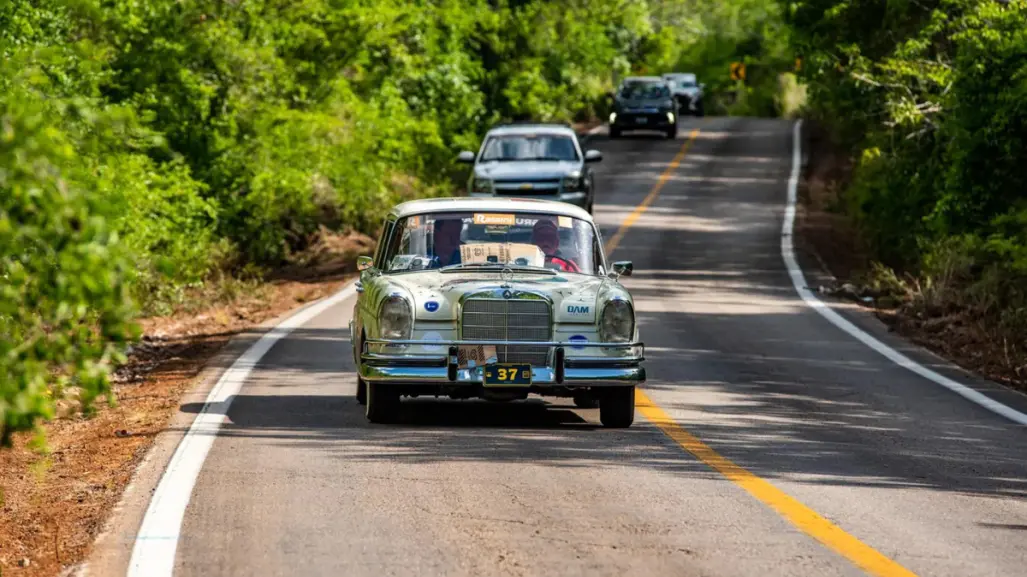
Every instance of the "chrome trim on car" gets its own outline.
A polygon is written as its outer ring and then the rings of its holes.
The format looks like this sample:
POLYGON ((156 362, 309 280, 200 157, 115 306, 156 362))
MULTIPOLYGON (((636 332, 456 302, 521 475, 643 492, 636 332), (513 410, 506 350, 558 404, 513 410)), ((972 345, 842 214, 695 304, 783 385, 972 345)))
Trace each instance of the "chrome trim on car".
MULTIPOLYGON (((483 382, 482 367, 461 368, 456 371, 455 378, 451 380, 447 368, 396 366, 374 366, 363 363, 360 368, 360 377, 368 382, 411 385, 479 385, 483 382)), ((557 380, 557 370, 549 367, 533 367, 531 387, 564 386, 621 386, 641 383, 646 381, 645 367, 637 366, 625 368, 617 367, 609 368, 563 369, 562 381, 557 380)))

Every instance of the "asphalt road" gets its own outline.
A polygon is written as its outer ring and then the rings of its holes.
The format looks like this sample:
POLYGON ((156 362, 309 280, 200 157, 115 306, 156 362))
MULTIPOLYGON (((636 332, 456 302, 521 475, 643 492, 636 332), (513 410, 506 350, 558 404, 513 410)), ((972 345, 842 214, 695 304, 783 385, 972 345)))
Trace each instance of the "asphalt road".
MULTIPOLYGON (((792 150, 791 125, 777 120, 685 119, 677 142, 642 135, 612 142, 599 135, 589 144, 604 151, 596 215, 609 239, 663 177, 663 186, 618 242, 614 258, 635 261, 635 275, 625 281, 635 298, 649 362, 645 394, 667 417, 721 457, 752 473, 749 477, 726 475, 698 458, 641 413, 630 430, 602 430, 596 410, 578 410, 566 403, 489 404, 482 402, 410 401, 401 426, 370 425, 353 397, 355 381, 347 330, 352 300, 333 307, 277 344, 254 370, 235 399, 199 475, 181 528, 174 573, 181 576, 258 575, 660 575, 691 576, 864 575, 860 561, 875 553, 895 562, 875 574, 901 574, 895 566, 923 576, 1027 575, 1027 431, 890 362, 823 319, 798 298, 781 261, 780 236, 792 150), (750 489, 761 480, 797 501, 866 549, 833 549, 803 529, 802 510, 770 506, 750 489), (679 156, 692 128, 700 129, 683 156, 679 156)), ((864 314, 839 308, 849 319, 897 347, 905 347, 864 314)), ((951 371, 937 360, 914 349, 908 353, 939 371, 951 371)), ((201 403, 187 403, 182 411, 197 412, 201 403)))

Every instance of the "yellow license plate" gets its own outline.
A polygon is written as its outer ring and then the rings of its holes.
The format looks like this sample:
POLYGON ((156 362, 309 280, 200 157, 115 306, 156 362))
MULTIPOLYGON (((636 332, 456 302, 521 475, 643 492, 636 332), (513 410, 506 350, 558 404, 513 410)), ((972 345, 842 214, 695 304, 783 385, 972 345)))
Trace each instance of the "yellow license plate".
POLYGON ((483 381, 485 386, 521 386, 530 385, 532 373, 530 364, 491 364, 483 366, 483 381))

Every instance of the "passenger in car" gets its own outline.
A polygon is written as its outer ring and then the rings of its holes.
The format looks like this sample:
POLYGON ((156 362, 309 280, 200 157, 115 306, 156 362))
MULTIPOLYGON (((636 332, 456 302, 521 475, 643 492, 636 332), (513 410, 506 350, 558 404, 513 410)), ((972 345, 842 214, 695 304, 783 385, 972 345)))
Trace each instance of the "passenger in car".
POLYGON ((453 219, 436 219, 434 223, 433 236, 434 248, 434 256, 431 268, 438 268, 461 263, 460 248, 461 243, 460 238, 463 224, 461 218, 453 219))

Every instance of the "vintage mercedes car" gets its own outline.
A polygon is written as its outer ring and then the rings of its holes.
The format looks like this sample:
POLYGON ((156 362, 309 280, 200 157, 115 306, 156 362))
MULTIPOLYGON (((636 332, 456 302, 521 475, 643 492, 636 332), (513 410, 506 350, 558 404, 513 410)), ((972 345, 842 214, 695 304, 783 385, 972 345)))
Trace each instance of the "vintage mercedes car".
POLYGON ((412 201, 398 205, 387 216, 375 256, 359 257, 358 298, 350 327, 354 358, 358 371, 358 398, 371 422, 390 422, 396 417, 401 397, 442 396, 458 399, 481 398, 496 401, 524 400, 530 394, 573 398, 578 407, 599 407, 600 422, 606 427, 628 427, 634 422, 635 386, 645 381, 644 344, 640 342, 632 297, 617 279, 632 272, 631 262, 607 263, 599 231, 587 211, 564 202, 513 198, 453 198, 412 201))

